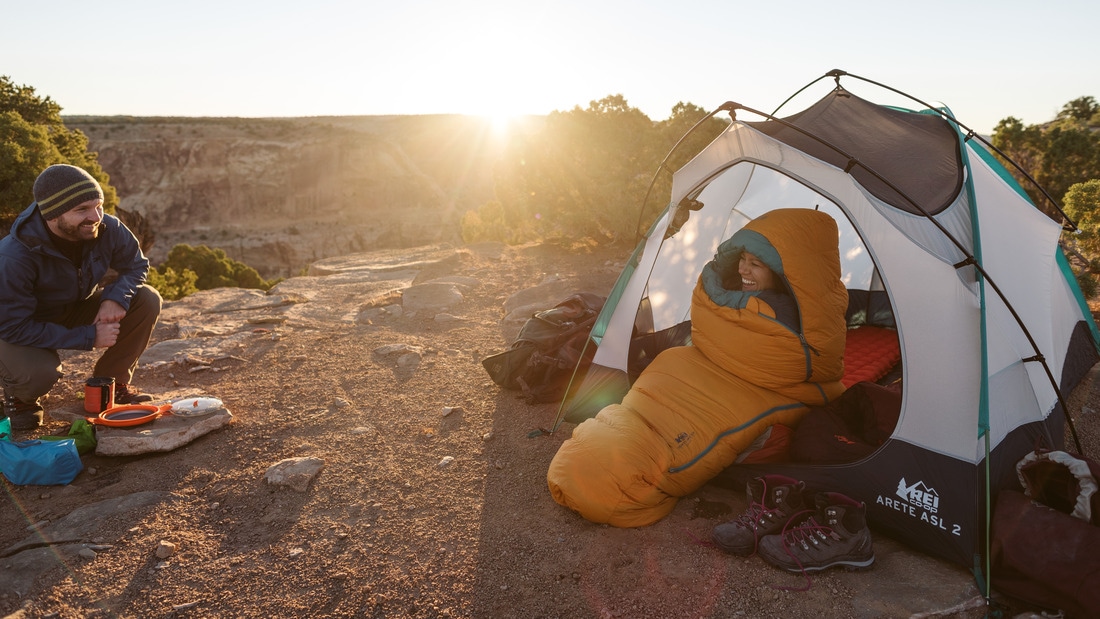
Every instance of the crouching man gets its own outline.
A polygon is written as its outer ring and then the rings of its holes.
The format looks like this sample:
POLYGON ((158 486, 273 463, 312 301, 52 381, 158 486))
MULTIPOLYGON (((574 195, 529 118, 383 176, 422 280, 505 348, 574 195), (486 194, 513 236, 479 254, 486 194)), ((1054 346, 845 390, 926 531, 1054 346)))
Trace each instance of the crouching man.
POLYGON ((115 378, 115 403, 130 404, 152 400, 130 384, 139 358, 147 347, 163 303, 157 290, 144 284, 150 265, 133 233, 114 216, 104 214, 102 189, 97 181, 83 169, 69 165, 51 165, 40 174, 33 185, 34 202, 16 218, 8 235, 0 240, 0 373, 4 394, 3 412, 10 418, 12 429, 27 430, 40 426, 44 412, 39 403, 63 374, 58 349, 106 349, 95 365, 91 375, 115 378), (119 273, 117 280, 100 289, 98 285, 110 268, 119 273))

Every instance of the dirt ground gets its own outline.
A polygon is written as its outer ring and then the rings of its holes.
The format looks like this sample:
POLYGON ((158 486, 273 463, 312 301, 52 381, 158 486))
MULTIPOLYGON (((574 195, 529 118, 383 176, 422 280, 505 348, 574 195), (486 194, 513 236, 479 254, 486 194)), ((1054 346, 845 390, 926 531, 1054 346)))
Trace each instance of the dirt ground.
MULTIPOLYGON (((3 480, 5 496, 0 513, 0 552, 32 534, 32 524, 57 520, 83 506, 148 490, 170 493, 155 506, 96 523, 94 558, 64 556, 23 596, 0 585, 0 614, 30 617, 642 617, 982 617, 986 612, 969 573, 875 535, 877 563, 864 572, 828 571, 806 579, 770 568, 758 558, 735 558, 708 545, 711 528, 745 509, 743 494, 709 486, 687 498, 662 522, 636 530, 590 524, 552 501, 544 478, 549 461, 572 429, 568 423, 550 436, 537 431, 552 425, 556 405, 533 406, 492 384, 479 361, 506 346, 500 327, 503 299, 552 275, 568 278, 582 288, 606 293, 626 257, 623 251, 529 246, 490 256, 466 253, 449 273, 476 278, 479 284, 457 313, 462 319, 442 322, 425 315, 337 328, 260 331, 218 372, 193 372, 171 365, 139 370, 135 383, 152 394, 207 394, 223 399, 235 422, 173 452, 135 457, 84 456, 85 470, 67 487, 17 487, 3 480), (301 456, 323 458, 325 467, 304 493, 264 482, 265 470, 282 459, 301 456), (423 361, 410 371, 372 353, 381 346, 401 343, 423 347, 423 361), (155 555, 161 540, 175 544, 179 551, 163 560, 155 555)), ((91 353, 69 359, 67 375, 46 401, 47 410, 75 410, 91 353)), ((1078 428, 1094 450, 1096 414, 1090 413, 1078 428)), ((40 433, 63 431, 67 424, 54 418, 40 433)), ((355 311, 356 298, 331 311, 355 311)))

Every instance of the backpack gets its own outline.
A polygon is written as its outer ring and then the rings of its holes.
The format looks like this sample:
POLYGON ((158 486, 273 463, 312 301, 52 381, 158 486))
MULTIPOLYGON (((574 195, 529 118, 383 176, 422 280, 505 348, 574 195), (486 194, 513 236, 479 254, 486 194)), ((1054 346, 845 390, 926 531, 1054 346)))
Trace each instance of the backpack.
POLYGON ((521 390, 529 404, 545 403, 560 400, 563 396, 576 368, 584 369, 590 364, 595 352, 596 345, 586 346, 589 333, 606 299, 593 293, 582 292, 571 295, 549 309, 537 312, 525 322, 516 339, 508 349, 483 359, 482 364, 495 383, 504 389, 521 390))

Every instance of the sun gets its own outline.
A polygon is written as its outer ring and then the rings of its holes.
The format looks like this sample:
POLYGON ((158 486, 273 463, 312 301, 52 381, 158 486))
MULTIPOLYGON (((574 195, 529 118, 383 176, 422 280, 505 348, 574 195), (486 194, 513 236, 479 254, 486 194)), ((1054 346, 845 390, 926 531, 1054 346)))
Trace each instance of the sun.
POLYGON ((492 111, 481 115, 488 123, 489 130, 491 135, 496 138, 502 138, 508 135, 515 121, 519 115, 515 113, 507 111, 492 111))

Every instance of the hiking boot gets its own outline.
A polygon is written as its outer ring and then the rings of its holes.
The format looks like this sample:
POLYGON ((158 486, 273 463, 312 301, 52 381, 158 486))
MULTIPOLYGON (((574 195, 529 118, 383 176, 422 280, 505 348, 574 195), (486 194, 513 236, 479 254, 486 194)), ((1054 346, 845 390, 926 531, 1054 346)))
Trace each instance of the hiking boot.
POLYGON ((118 383, 115 388, 114 397, 114 401, 115 405, 123 405, 140 404, 152 401, 153 397, 147 394, 141 393, 138 389, 127 383, 118 383))
POLYGON ((795 513, 804 512, 804 502, 802 494, 805 488, 804 483, 781 475, 767 475, 751 479, 746 486, 746 493, 749 504, 748 509, 734 520, 715 527, 712 534, 713 541, 723 550, 736 555, 747 556, 755 553, 760 538, 780 532, 795 513))
POLYGON ((807 572, 823 570, 835 566, 847 566, 851 568, 862 568, 870 566, 874 560, 871 535, 866 522, 866 505, 839 493, 820 493, 815 496, 815 510, 812 515, 800 524, 788 527, 780 534, 767 536, 760 540, 758 551, 759 556, 771 565, 791 572, 807 572))
POLYGON ((28 403, 16 397, 6 386, 3 391, 3 412, 10 420, 12 430, 32 430, 40 426, 43 421, 44 411, 37 401, 28 403))

